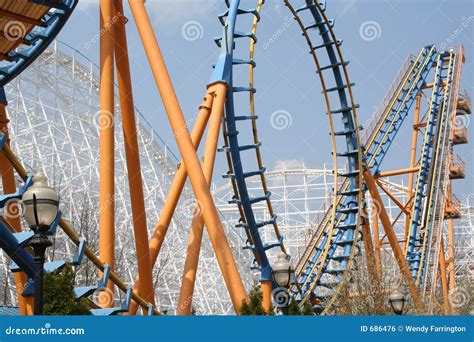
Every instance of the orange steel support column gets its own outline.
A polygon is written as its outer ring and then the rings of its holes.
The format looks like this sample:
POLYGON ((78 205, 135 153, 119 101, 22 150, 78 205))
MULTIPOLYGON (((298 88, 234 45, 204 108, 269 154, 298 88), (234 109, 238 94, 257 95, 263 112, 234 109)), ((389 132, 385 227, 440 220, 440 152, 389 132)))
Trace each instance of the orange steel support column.
POLYGON ((378 214, 377 210, 373 210, 373 220, 374 242, 374 253, 375 267, 377 274, 378 279, 381 281, 383 275, 381 263, 381 246, 379 232, 378 214))
POLYGON ((392 249, 396 260, 414 301, 415 307, 419 310, 424 310, 424 305, 417 288, 414 282, 409 268, 405 261, 403 253, 399 245, 397 237, 392 227, 390 219, 383 205, 383 202, 377 189, 375 181, 371 173, 368 169, 363 172, 364 178, 368 187, 371 196, 376 203, 379 203, 379 216, 392 249))
MULTIPOLYGON (((413 126, 412 143, 410 159, 410 168, 414 168, 416 161, 417 142, 418 136, 418 125, 420 113, 421 93, 417 95, 416 100, 413 126)), ((404 248, 405 254, 408 247, 408 238, 411 216, 411 204, 407 209, 407 213, 405 217, 404 248)), ((409 173, 408 186, 407 185, 408 190, 407 197, 408 201, 411 201, 413 189, 414 179, 414 173, 409 173)))
POLYGON ((443 297, 443 306, 444 314, 448 315, 449 313, 450 315, 449 299, 448 295, 449 295, 448 289, 448 285, 446 271, 446 261, 444 247, 444 243, 443 239, 441 239, 439 262, 440 273, 442 289, 443 297))
POLYGON ((385 172, 381 172, 376 178, 390 177, 391 176, 406 174, 418 172, 420 168, 416 167, 412 167, 414 168, 410 168, 395 170, 385 172))
POLYGON ((372 237, 370 228, 370 224, 367 211, 365 208, 365 214, 363 218, 363 222, 361 227, 363 236, 364 236, 363 241, 366 252, 368 270, 370 279, 374 279, 374 274, 378 285, 382 279, 379 277, 379 273, 376 267, 377 265, 375 261, 374 252, 374 245, 372 241, 372 237))
MULTIPOLYGON (((115 165, 114 160, 114 58, 113 27, 112 23, 113 11, 113 0, 101 0, 100 5, 100 115, 99 119, 100 125, 100 206, 99 235, 99 248, 101 261, 107 263, 114 271, 114 256, 115 236, 114 221, 115 217, 114 213, 115 209, 114 182, 114 169, 115 165)), ((110 280, 107 287, 111 291, 113 291, 113 284, 110 280)), ((110 299, 104 301, 110 306, 113 304, 110 299)))
MULTIPOLYGON (((182 162, 180 162, 177 172, 173 180, 169 191, 154 231, 149 243, 150 259, 150 264, 152 268, 156 261, 178 202, 180 196, 182 192, 187 176, 186 168, 182 162)), ((208 121, 213 100, 213 96, 207 93, 203 102, 199 108, 199 111, 196 122, 191 134, 191 137, 196 149, 199 147, 204 131, 208 121)), ((128 314, 135 314, 139 306, 134 302, 132 302, 128 314)), ((139 277, 135 283, 134 288, 137 289, 140 282, 139 277)))
POLYGON ((264 280, 266 281, 260 281, 261 286, 262 298, 262 306, 265 311, 268 312, 271 310, 272 302, 272 281, 264 280))
MULTIPOLYGON (((363 242, 366 253, 367 263, 370 281, 376 280, 377 286, 380 284, 380 279, 377 272, 375 272, 374 267, 376 266, 374 256, 374 246, 372 241, 372 237, 370 227, 370 223, 368 215, 367 207, 365 205, 362 211, 362 222, 361 226, 363 237, 363 242)), ((361 187, 360 186, 359 178, 356 182, 357 187, 361 187)), ((359 163, 356 167, 360 167, 359 163)))
POLYGON ((123 15, 123 5, 121 0, 115 0, 114 5, 114 11, 115 17, 122 17, 114 26, 114 46, 115 58, 122 116, 122 120, 130 193, 134 230, 136 254, 139 278, 141 279, 140 286, 137 292, 144 299, 154 305, 155 303, 152 276, 152 269, 150 265, 150 260, 148 244, 148 237, 146 213, 143 193, 143 189, 138 141, 137 136, 132 87, 128 54, 126 31, 125 27, 126 19, 123 15))
MULTIPOLYGON (((24 289, 26 289, 27 278, 25 272, 15 273, 15 280, 17 293, 19 313, 21 315, 32 314, 32 308, 34 304, 34 296, 27 297, 23 297, 22 293, 24 289)), ((9 194, 17 192, 13 168, 8 159, 0 152, 0 173, 2 178, 3 194, 9 194)), ((6 112, 7 101, 3 102, 0 102, 0 132, 5 135, 6 143, 9 147, 10 143, 8 129, 8 120, 6 112)), ((13 216, 5 215, 5 220, 18 232, 22 231, 21 226, 20 217, 16 215, 13 216)), ((5 92, 1 88, 0 91, 5 92)), ((5 209, 9 212, 8 208, 5 209)))
MULTIPOLYGON (((156 226, 152 237, 149 244, 151 265, 153 266, 155 263, 159 253, 167 231, 188 175, 184 163, 181 161, 172 183, 163 208, 160 214, 159 220, 156 226)), ((202 105, 199 108, 200 110, 194 127, 191 134, 191 138, 196 151, 199 146, 208 121, 213 103, 213 95, 207 94, 202 105)))
MULTIPOLYGON (((449 275, 449 287, 450 291, 454 291, 456 286, 455 274, 454 265, 454 228, 453 219, 448 219, 448 266, 447 264, 449 275)), ((449 182, 447 192, 449 202, 453 201, 452 200, 452 193, 451 182, 449 182)))
MULTIPOLYGON (((193 218, 190 231, 180 293, 177 311, 177 315, 189 315, 191 311, 192 302, 200 251, 203 233, 204 223, 201 214, 198 209, 193 218)), ((212 108, 211 115, 203 158, 203 170, 207 181, 210 187, 211 183, 217 148, 221 123, 224 113, 224 105, 226 97, 227 85, 220 83, 212 85, 208 90, 215 96, 212 108)))
POLYGON ((222 273, 235 310, 238 314, 243 301, 247 298, 241 278, 216 208, 187 127, 177 98, 175 93, 151 24, 142 0, 128 0, 141 38, 166 111, 191 182, 195 194, 202 207, 204 221, 222 273))

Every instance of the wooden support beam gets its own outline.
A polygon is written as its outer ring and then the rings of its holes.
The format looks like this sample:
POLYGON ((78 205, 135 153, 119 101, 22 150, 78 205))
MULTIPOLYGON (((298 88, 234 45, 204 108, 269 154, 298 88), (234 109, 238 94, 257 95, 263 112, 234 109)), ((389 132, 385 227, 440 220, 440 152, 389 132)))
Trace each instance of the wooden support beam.
POLYGON ((16 13, 8 11, 4 9, 0 9, 0 18, 2 17, 7 20, 9 20, 6 18, 14 19, 12 20, 19 21, 25 24, 29 24, 41 27, 47 27, 46 23, 40 20, 29 17, 16 13))

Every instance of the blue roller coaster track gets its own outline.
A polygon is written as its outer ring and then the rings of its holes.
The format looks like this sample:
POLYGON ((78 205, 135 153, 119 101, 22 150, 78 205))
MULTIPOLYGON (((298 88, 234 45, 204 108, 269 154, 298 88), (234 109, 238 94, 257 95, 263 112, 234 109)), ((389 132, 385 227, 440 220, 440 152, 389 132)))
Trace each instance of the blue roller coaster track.
MULTIPOLYGON (((349 273, 361 248, 360 243, 365 238, 361 232, 362 214, 366 205, 364 198, 367 188, 362 177, 361 167, 365 162, 373 175, 379 174, 385 158, 431 72, 435 69, 435 76, 415 188, 406 256, 406 261, 418 286, 422 286, 427 263, 427 247, 434 222, 436 197, 433 190, 440 182, 443 165, 439 152, 444 145, 450 126, 450 97, 456 58, 452 52, 437 52, 434 45, 424 47, 403 77, 364 145, 361 141, 355 101, 346 61, 341 53, 342 40, 337 39, 334 30, 335 21, 326 16, 326 1, 312 0, 284 0, 306 41, 320 81, 330 129, 334 178, 334 193, 332 204, 325 214, 298 264, 291 294, 302 306, 305 302, 317 300, 319 313, 327 313, 334 303, 340 290, 349 279, 349 273), (345 166, 345 171, 341 172, 341 166, 345 166)), ((246 230, 247 244, 244 248, 252 251, 254 258, 252 268, 260 271, 262 281, 272 281, 269 252, 278 249, 290 258, 285 248, 283 238, 278 227, 278 218, 271 206, 271 192, 267 189, 261 151, 262 144, 257 135, 258 117, 255 113, 253 72, 256 65, 253 50, 257 42, 257 24, 261 19, 260 12, 265 0, 256 1, 256 8, 242 8, 241 0, 225 0, 227 10, 218 17, 222 27, 222 35, 214 40, 221 50, 208 86, 221 82, 228 86, 223 126, 224 146, 218 150, 226 155, 229 171, 222 176, 232 182, 233 196, 228 202, 237 206, 241 218, 235 227, 246 230), (250 193, 247 181, 252 176, 260 176, 263 194, 254 197, 250 193), (250 79, 247 85, 235 84, 236 68, 250 68, 250 79), (250 113, 237 113, 236 98, 246 94, 250 99, 250 113), (243 153, 254 150, 259 169, 245 169, 243 153), (258 221, 253 208, 256 203, 268 205, 270 215, 266 220, 258 221), (251 122, 253 138, 251 142, 244 141, 239 131, 242 122, 251 122), (234 56, 237 44, 250 44, 250 57, 234 56), (260 232, 265 226, 274 226, 274 241, 264 241, 260 232), (253 16, 253 27, 249 30, 240 30, 242 16, 253 16)), ((26 48, 9 52, 6 66, 0 67, 0 89, 30 64, 43 51, 62 28, 77 4, 77 0, 64 0, 60 2, 29 0, 33 3, 50 6, 51 10, 41 20, 43 27, 30 31, 24 40, 26 48)), ((34 261, 27 247, 28 241, 34 236, 32 232, 17 233, 3 218, 0 222, 0 246, 13 261, 12 272, 26 272, 30 285, 23 292, 23 296, 32 296, 34 285, 34 261)), ((92 252, 88 248, 85 240, 70 236, 78 248, 70 262, 63 260, 45 263, 45 272, 52 272, 62 269, 66 264, 79 265, 85 256, 91 259, 92 252)), ((102 276, 95 285, 75 288, 76 298, 86 298, 105 287, 111 276, 116 277, 105 263, 100 265, 102 276)), ((93 315, 112 315, 128 311, 133 295, 132 288, 119 286, 125 294, 123 301, 118 307, 92 309, 93 315)), ((22 176, 24 184, 15 194, 0 195, 0 209, 5 209, 20 198, 32 182, 32 176, 22 176)), ((48 234, 53 236, 61 220, 60 212, 48 234)), ((6 137, 0 133, 0 149, 5 153, 6 137)), ((152 314, 158 311, 149 304, 147 313, 152 314)), ((2 89, 0 100, 5 101, 2 89)))
POLYGON ((36 0, 28 0, 33 4, 50 7, 50 9, 40 20, 42 26, 36 26, 31 29, 22 40, 20 46, 14 50, 7 53, 6 60, 7 64, 0 67, 0 87, 3 87, 19 74, 33 62, 49 45, 59 33, 69 18, 77 4, 79 0, 64 0, 58 1, 36 0))

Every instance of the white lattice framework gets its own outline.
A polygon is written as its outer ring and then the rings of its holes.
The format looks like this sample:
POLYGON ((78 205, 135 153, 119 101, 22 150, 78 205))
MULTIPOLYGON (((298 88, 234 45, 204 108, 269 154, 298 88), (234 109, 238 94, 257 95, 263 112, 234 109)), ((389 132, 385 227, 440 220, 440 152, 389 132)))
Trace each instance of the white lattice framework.
MULTIPOLYGON (((95 207, 98 202, 98 123, 98 87, 97 68, 86 58, 63 44, 56 44, 7 88, 7 92, 13 149, 30 170, 45 172, 60 190, 64 215, 79 227, 78 221, 85 206, 95 207), (88 204, 84 204, 84 189, 88 189, 88 204)), ((331 165, 308 167, 302 162, 282 162, 266 174, 274 208, 285 239, 285 244, 295 264, 298 260, 331 200, 333 178, 331 165)), ((176 166, 177 159, 138 112, 141 158, 149 231, 153 229, 176 166)), ((155 270, 156 284, 156 297, 160 308, 174 312, 178 295, 193 201, 192 193, 188 187, 169 232, 168 238, 155 270)), ((130 285, 137 271, 134 256, 134 247, 125 163, 120 119, 116 123, 117 254, 120 259, 119 273, 130 285)), ((232 313, 232 307, 212 250, 206 238, 198 273, 194 304, 199 314, 219 314, 232 313)), ((253 280, 249 270, 252 257, 241 248, 245 243, 245 231, 232 228, 240 216, 235 205, 227 204, 232 195, 228 180, 217 180, 211 187, 214 197, 224 221, 235 256, 246 285, 250 286, 253 280)), ((473 220, 473 200, 468 196, 462 203, 462 219, 455 222, 456 275, 460 277, 467 275, 472 276, 473 220)), ((62 234, 57 235, 55 258, 69 257, 74 251, 62 234)), ((402 202, 406 201, 406 188, 403 182, 387 179, 383 183, 402 202)), ((389 197, 380 193, 392 222, 399 213, 399 208, 389 197)), ((9 262, 2 253, 3 275, 8 274, 10 278, 0 280, 0 286, 4 288, 5 280, 13 281, 7 267, 9 262)), ((3 304, 15 303, 13 287, 9 285, 9 292, 4 291, 3 304)), ((404 218, 402 214, 394 228, 399 238, 403 240, 404 218)), ((249 178, 249 193, 261 191, 257 177, 249 178)), ((268 216, 267 207, 254 205, 257 220, 268 216)), ((391 251, 384 245, 383 260, 391 260, 391 251)), ((261 233, 264 239, 273 232, 264 226, 261 233)), ((96 212, 92 220, 98 222, 96 212)))
MULTIPOLYGON (((278 217, 285 243, 294 263, 298 261, 331 199, 333 177, 331 167, 326 165, 319 168, 309 168, 302 162, 282 162, 273 170, 267 173, 269 190, 272 194, 272 202, 278 217)), ((472 277, 474 273, 472 267, 473 238, 473 216, 474 212, 472 196, 467 196, 461 203, 462 218, 454 221, 455 247, 455 272, 458 279, 465 277, 472 277)), ((221 212, 231 221, 237 220, 240 216, 234 205, 226 204, 231 192, 231 187, 226 183, 220 186, 214 184, 213 192, 221 212)), ((380 193, 391 222, 395 222, 394 230, 400 242, 404 240, 405 220, 405 215, 400 215, 400 208, 391 198, 381 191, 380 193)), ((382 242, 381 251, 384 272, 396 275, 390 279, 396 279, 399 272, 390 247, 386 239, 381 222, 379 220, 379 238, 382 242)), ((407 202, 407 189, 403 179, 397 177, 393 179, 387 178, 381 180, 384 186, 402 203, 407 202)), ((266 206, 254 206, 256 217, 268 217, 266 206)), ((366 195, 370 225, 373 226, 373 209, 371 197, 366 195)), ((249 190, 258 191, 259 181, 257 177, 249 178, 249 190)), ((447 242, 447 221, 443 220, 442 227, 445 237, 443 241, 447 242)), ((262 228, 263 235, 272 233, 271 229, 262 228)), ((430 277, 434 274, 434 269, 431 265, 428 272, 430 277)), ((426 294, 430 298, 440 291, 426 294)), ((362 247, 361 253, 365 254, 362 247)))
MULTIPOLYGON (((75 229, 81 234, 85 234, 85 228, 91 229, 87 233, 92 247, 97 253, 99 177, 99 114, 99 89, 98 68, 82 54, 62 43, 55 43, 37 59, 37 61, 6 87, 10 133, 13 150, 31 173, 44 172, 61 194, 61 209, 65 218, 73 223, 75 229), (85 227, 81 220, 88 213, 93 227, 85 227)), ((186 187, 154 270, 155 292, 158 307, 171 313, 176 309, 194 202, 191 189, 186 187)), ((138 120, 137 124, 149 236, 153 231, 176 168, 177 159, 137 110, 138 120)), ((133 284, 137 272, 131 210, 119 104, 117 97, 115 128, 116 162, 116 271, 129 285, 133 284)), ((201 255, 193 305, 199 314, 227 314, 234 311, 208 238, 205 234, 201 255)), ((230 244, 234 246, 235 256, 245 283, 252 285, 251 275, 247 266, 247 253, 238 248, 241 244, 239 237, 230 225, 226 225, 230 244)), ((59 229, 55 239, 55 246, 50 251, 50 258, 59 259, 69 259, 76 249, 59 229)), ((0 282, 6 291, 3 300, 4 304, 15 304, 16 300, 7 258, 2 253, 3 267, 0 282)), ((96 275, 84 275, 81 271, 82 264, 79 268, 79 283, 96 282, 96 275)))

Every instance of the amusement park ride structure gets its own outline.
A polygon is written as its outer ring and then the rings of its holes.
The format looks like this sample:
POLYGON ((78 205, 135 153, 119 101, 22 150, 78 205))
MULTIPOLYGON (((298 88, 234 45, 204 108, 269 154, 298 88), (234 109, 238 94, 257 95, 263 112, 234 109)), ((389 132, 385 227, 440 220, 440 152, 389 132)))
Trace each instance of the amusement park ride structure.
MULTIPOLYGON (((122 0, 101 0, 100 84, 92 84, 93 75, 72 59, 48 47, 74 9, 77 0, 21 0, 14 3, 0 1, 4 33, 13 19, 24 29, 23 35, 1 40, 0 82, 3 96, 0 117, 2 131, 0 156, 3 192, 0 203, 4 211, 0 225, 2 256, 12 259, 20 314, 31 314, 34 293, 31 250, 26 246, 34 233, 23 231, 19 215, 8 215, 32 182, 32 172, 45 171, 51 179, 53 167, 39 167, 47 154, 61 163, 60 182, 71 188, 99 182, 98 202, 99 246, 77 234, 82 220, 68 220, 64 205, 48 234, 62 236, 61 257, 71 258, 71 246, 75 246, 72 264, 80 271, 88 259, 100 273, 96 283, 76 287, 77 298, 99 295, 92 314, 101 315, 128 313, 158 314, 165 308, 183 316, 191 313, 193 302, 209 308, 209 297, 219 297, 212 284, 220 279, 213 263, 215 258, 235 312, 239 313, 251 281, 250 269, 243 269, 248 252, 252 256, 251 269, 258 274, 265 309, 270 309, 274 283, 271 264, 278 254, 293 260, 297 270, 289 293, 301 306, 309 302, 317 314, 338 314, 337 297, 351 282, 350 272, 363 255, 373 284, 380 282, 386 269, 381 254, 390 255, 401 279, 392 288, 406 288, 418 313, 432 313, 439 297, 445 314, 456 313, 450 299, 457 290, 457 235, 462 226, 454 224, 465 211, 470 221, 470 203, 462 210, 452 192, 452 180, 465 178, 464 164, 453 152, 455 145, 467 143, 467 130, 456 123, 472 113, 469 96, 459 91, 464 53, 463 46, 439 52, 434 45, 424 47, 417 56, 409 56, 382 103, 362 134, 347 65, 342 53, 342 42, 334 33, 334 20, 328 19, 325 1, 283 0, 302 32, 321 85, 326 114, 316 114, 329 120, 331 147, 331 171, 300 168, 265 170, 257 126, 254 73, 256 64, 257 31, 265 1, 255 0, 255 9, 243 8, 240 0, 225 0, 226 11, 219 16, 223 35, 214 40, 221 49, 191 133, 188 129, 143 1, 128 0, 182 159, 173 169, 173 160, 152 130, 146 130, 142 119, 136 120, 128 55, 122 0), (72 63, 72 82, 81 84, 58 98, 59 88, 53 89, 53 102, 42 92, 47 83, 33 85, 35 106, 28 105, 28 65, 49 55, 64 65, 72 63), (409 114, 413 114, 411 153, 403 166, 386 171, 387 156, 395 154, 396 137, 406 124, 409 114), (99 136, 99 156, 94 152, 94 134, 87 133, 87 115, 92 115, 95 102, 82 103, 76 99, 93 97, 100 96, 96 131, 99 136), (217 152, 221 152, 227 162, 226 187, 214 187, 212 178, 217 152), (65 141, 72 141, 67 162, 60 159, 66 147, 56 140, 56 125, 50 122, 52 114, 61 119, 65 141), (286 181, 291 176, 304 181, 292 191, 303 191, 303 208, 293 204, 286 181), (17 105, 11 111, 12 142, 10 143, 4 86, 17 105), (172 266, 159 266, 175 246, 183 258, 171 258, 172 266), (245 67, 250 77, 244 86, 233 75, 245 67), (321 209, 309 209, 313 191, 319 191, 321 209), (65 121, 67 111, 83 115, 74 125, 65 121), (65 108, 46 115, 44 102, 65 108), (202 161, 196 153, 207 128, 202 161), (249 154, 256 156, 256 170, 246 167, 249 154), (307 178, 323 175, 324 181, 312 187, 307 178), (157 268, 168 270, 167 276, 157 278, 157 268), (36 111, 43 110, 43 120, 35 123, 36 111), (250 128, 251 141, 245 141, 244 128, 250 128), (159 218, 154 230, 149 229, 149 220, 159 218), (115 299, 116 290, 123 300, 117 305, 115 299), (222 133, 224 146, 217 147, 222 133), (34 131, 33 140, 23 139, 34 131), (195 198, 193 216, 189 207, 195 198), (28 171, 21 160, 29 160, 28 171), (83 142, 73 137, 84 134, 83 142), (125 153, 118 146, 123 140, 125 153), (116 102, 116 78, 119 107, 116 102), (205 231, 211 243, 206 245, 205 231), (90 173, 82 171, 89 164, 90 173), (242 245, 246 252, 236 250, 242 245)), ((86 205, 78 205, 72 196, 67 209, 77 218, 86 205)), ((70 261, 45 263, 45 272, 56 271, 70 261)), ((60 67, 53 70, 58 85, 60 67)), ((85 201, 95 208, 93 195, 85 201)))

